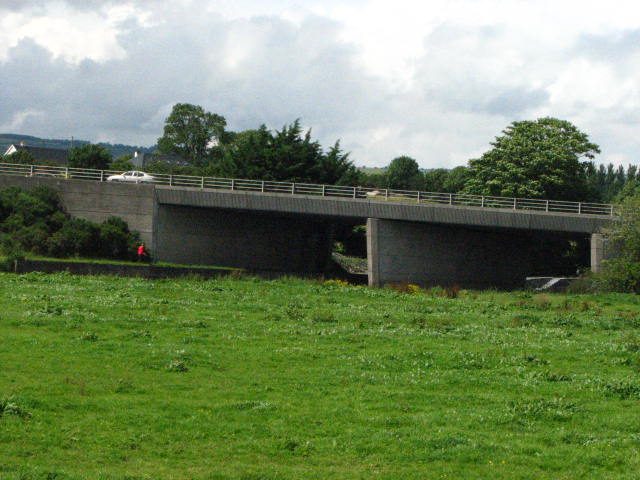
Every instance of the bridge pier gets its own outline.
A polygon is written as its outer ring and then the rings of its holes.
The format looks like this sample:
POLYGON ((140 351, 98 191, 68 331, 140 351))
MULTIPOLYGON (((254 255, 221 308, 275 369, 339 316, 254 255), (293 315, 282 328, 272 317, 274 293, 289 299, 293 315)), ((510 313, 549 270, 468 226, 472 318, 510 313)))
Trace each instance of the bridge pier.
POLYGON ((596 273, 600 271, 602 266, 602 262, 605 257, 605 242, 604 235, 595 233, 591 235, 591 260, 590 264, 591 272, 596 273))

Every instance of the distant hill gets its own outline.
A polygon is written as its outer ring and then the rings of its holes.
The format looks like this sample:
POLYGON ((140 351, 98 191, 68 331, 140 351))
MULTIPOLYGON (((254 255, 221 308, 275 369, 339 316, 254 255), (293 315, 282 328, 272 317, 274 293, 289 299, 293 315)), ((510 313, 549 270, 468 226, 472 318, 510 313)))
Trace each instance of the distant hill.
MULTIPOLYGON (((0 134, 0 155, 4 153, 11 144, 19 144, 23 141, 25 145, 37 147, 64 149, 68 149, 72 148, 72 143, 70 139, 44 139, 28 135, 12 134, 0 134)), ((120 144, 98 143, 110 152, 114 159, 124 154, 133 154, 136 150, 145 153, 153 153, 157 148, 156 146, 148 147, 133 146, 120 144)), ((87 141, 73 139, 73 146, 77 146, 92 143, 87 141)))

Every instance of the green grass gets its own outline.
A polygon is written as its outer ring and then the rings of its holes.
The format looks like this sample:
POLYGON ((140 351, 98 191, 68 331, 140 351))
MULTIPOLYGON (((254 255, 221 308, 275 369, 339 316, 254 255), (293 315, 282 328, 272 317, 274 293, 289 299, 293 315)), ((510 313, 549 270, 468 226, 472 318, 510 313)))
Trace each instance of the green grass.
MULTIPOLYGON (((60 258, 29 254, 25 256, 29 260, 39 261, 58 262, 62 263, 69 262, 89 263, 98 264, 125 265, 142 265, 137 261, 118 260, 108 259, 102 259, 77 257, 60 258)), ((154 262, 142 264, 145 265, 161 267, 182 268, 192 268, 218 270, 225 270, 242 271, 245 269, 206 265, 199 265, 177 264, 165 262, 154 262)), ((0 263, 6 260, 6 256, 0 255, 0 263)))
POLYGON ((78 277, 65 274, 0 274, 0 479, 59 479, 240 479, 486 479, 634 479, 640 469, 640 332, 640 297, 629 295, 578 296, 461 292, 454 298, 289 279, 275 281, 235 278, 202 281, 186 279, 153 281, 110 277, 78 277))

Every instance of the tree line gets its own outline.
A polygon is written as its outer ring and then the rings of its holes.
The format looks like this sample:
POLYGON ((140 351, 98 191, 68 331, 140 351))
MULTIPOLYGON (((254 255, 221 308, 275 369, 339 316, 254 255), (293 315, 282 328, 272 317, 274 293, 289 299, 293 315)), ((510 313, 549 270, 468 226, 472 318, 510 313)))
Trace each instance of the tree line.
MULTIPOLYGON (((182 162, 158 160, 144 166, 151 173, 165 173, 356 186, 439 192, 591 202, 617 202, 639 190, 640 176, 637 166, 596 165, 594 158, 600 151, 599 146, 591 142, 586 134, 567 121, 548 117, 530 121, 514 121, 491 143, 492 147, 479 158, 469 160, 467 166, 422 170, 415 159, 409 156, 396 157, 379 173, 367 173, 355 166, 348 153, 343 151, 338 140, 326 150, 311 135, 311 130, 304 131, 298 119, 274 132, 264 126, 239 132, 228 131, 226 119, 221 115, 205 111, 201 106, 181 103, 175 105, 166 119, 162 135, 157 142, 157 152, 178 157, 182 162)), ((104 146, 88 144, 72 148, 67 162, 71 167, 122 170, 134 169, 129 154, 113 159, 104 146)), ((25 150, 13 154, 10 161, 16 163, 33 163, 33 156, 25 150)))
MULTIPOLYGON (((368 174, 358 169, 337 141, 326 150, 311 135, 311 130, 304 131, 298 120, 273 132, 265 126, 239 132, 229 131, 224 116, 206 111, 200 106, 188 104, 176 104, 165 122, 163 134, 157 141, 159 153, 181 157, 181 163, 158 161, 144 167, 151 173, 173 173, 264 180, 301 182, 485 195, 590 202, 614 202, 622 204, 621 219, 607 235, 618 253, 617 257, 606 264, 604 273, 599 277, 600 284, 619 290, 640 292, 640 173, 637 166, 596 165, 594 158, 601 150, 587 135, 568 121, 549 117, 510 123, 491 144, 491 148, 478 158, 470 159, 467 165, 449 169, 422 170, 414 158, 405 155, 393 159, 381 174, 368 174)), ((123 170, 133 169, 128 155, 113 159, 104 146, 88 144, 71 149, 68 162, 71 167, 123 170)), ((30 236, 40 236, 45 225, 58 225, 52 222, 12 230, 13 219, 4 227, 4 239, 25 237, 27 248, 30 236)), ((11 162, 33 163, 27 151, 19 151, 11 156, 11 162)), ((45 246, 48 252, 54 254, 56 250, 52 240, 45 246)))

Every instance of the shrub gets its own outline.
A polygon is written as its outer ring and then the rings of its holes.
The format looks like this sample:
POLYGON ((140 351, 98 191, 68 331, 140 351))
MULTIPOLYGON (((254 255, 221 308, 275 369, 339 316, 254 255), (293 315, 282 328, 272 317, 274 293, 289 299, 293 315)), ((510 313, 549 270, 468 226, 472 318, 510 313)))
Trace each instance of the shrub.
POLYGON ((595 279, 597 287, 603 290, 634 293, 640 293, 640 196, 635 196, 626 199, 622 204, 620 210, 621 214, 618 221, 614 222, 611 228, 605 232, 610 247, 615 257, 604 262, 602 271, 597 274, 595 279))
POLYGON ((139 235, 130 232, 127 223, 123 220, 117 217, 110 217, 99 226, 99 251, 100 255, 108 258, 121 259, 125 259, 131 256, 139 240, 139 235))
POLYGON ((395 291, 400 293, 413 294, 417 294, 422 292, 422 289, 418 286, 405 281, 398 283, 391 283, 386 286, 395 291))
POLYGON ((47 252, 53 256, 60 257, 78 255, 90 257, 94 257, 98 256, 99 250, 100 232, 98 227, 91 222, 81 219, 73 219, 65 223, 63 227, 47 240, 47 252))
POLYGON ((596 278, 596 286, 597 290, 635 293, 640 293, 640 262, 634 261, 626 256, 612 259, 605 262, 603 270, 596 278))

